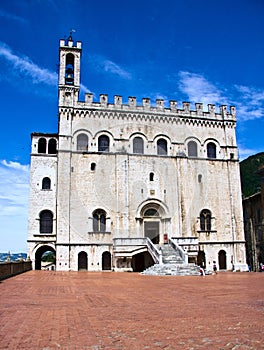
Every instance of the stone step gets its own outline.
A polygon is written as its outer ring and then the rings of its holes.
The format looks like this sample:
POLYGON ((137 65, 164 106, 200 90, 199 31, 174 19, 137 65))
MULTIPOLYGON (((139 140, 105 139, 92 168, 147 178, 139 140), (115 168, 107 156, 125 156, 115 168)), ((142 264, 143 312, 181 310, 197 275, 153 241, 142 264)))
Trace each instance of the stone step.
POLYGON ((200 267, 194 264, 156 264, 143 271, 142 274, 145 275, 166 275, 185 276, 189 276, 193 275, 196 276, 200 275, 200 267))

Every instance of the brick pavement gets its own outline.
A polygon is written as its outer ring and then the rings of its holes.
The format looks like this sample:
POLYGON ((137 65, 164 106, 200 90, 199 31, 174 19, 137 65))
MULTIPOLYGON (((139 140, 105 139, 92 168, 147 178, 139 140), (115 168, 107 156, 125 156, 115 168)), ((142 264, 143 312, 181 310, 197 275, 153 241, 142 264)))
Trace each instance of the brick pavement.
POLYGON ((168 349, 218 349, 229 350, 264 349, 264 289, 264 273, 220 273, 216 275, 203 277, 144 276, 136 273, 98 273, 76 272, 31 271, 0 282, 0 349, 51 350, 55 349, 72 350, 87 349, 91 350, 108 349, 115 350, 168 349))

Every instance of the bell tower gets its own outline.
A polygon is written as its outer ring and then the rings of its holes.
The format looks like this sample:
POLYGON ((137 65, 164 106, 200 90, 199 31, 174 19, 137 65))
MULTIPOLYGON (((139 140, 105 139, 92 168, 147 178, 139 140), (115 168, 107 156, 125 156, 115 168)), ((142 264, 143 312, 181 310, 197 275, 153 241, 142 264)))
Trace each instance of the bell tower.
POLYGON ((59 106, 74 106, 77 102, 79 97, 80 85, 80 70, 81 46, 81 42, 76 41, 76 45, 72 38, 72 31, 67 40, 60 40, 59 57, 59 106))

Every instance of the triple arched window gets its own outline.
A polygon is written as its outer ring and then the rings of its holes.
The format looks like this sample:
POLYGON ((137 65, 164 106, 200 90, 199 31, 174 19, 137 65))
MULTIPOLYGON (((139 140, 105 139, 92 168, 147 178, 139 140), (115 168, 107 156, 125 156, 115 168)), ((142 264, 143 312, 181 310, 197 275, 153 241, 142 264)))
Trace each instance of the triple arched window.
POLYGON ((39 227, 40 233, 45 234, 49 234, 53 233, 53 214, 51 211, 47 210, 43 210, 40 214, 39 216, 40 228, 39 227))
POLYGON ((105 211, 101 209, 97 209, 93 214, 93 232, 105 232, 106 228, 106 215, 105 211))

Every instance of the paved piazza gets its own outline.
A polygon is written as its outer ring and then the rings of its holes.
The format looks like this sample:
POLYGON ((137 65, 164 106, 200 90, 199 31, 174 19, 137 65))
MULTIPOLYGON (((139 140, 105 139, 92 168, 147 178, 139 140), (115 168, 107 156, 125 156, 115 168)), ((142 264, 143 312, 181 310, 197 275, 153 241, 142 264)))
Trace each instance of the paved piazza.
POLYGON ((136 273, 118 273, 31 271, 0 282, 0 349, 39 349, 44 350, 63 349, 68 350, 89 349, 93 350, 104 349, 139 349, 231 349, 235 350, 264 349, 264 273, 219 273, 215 275, 203 277, 144 276, 136 273))

